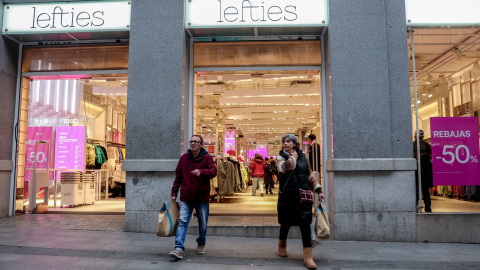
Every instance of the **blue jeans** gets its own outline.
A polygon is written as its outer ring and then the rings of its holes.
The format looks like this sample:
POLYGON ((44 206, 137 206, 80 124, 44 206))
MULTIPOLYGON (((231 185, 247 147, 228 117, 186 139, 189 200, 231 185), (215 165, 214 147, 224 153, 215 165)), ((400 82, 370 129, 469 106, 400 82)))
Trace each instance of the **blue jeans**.
POLYGON ((178 225, 175 238, 175 249, 185 251, 185 247, 184 244, 187 231, 191 216, 194 209, 196 210, 199 227, 199 235, 196 240, 198 244, 205 245, 206 241, 206 236, 208 219, 209 211, 209 203, 192 203, 180 202, 180 216, 178 221, 178 225))

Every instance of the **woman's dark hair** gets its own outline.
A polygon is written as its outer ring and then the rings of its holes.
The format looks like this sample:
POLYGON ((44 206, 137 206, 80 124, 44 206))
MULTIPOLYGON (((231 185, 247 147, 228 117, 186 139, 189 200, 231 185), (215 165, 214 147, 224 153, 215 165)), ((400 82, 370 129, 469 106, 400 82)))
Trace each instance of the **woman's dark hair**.
POLYGON ((204 142, 203 137, 200 135, 192 135, 192 137, 197 137, 200 139, 200 143, 203 147, 204 142))
POLYGON ((282 143, 284 143, 286 138, 289 138, 294 144, 294 149, 297 151, 301 150, 300 149, 298 141, 295 135, 291 134, 287 134, 282 137, 282 143))

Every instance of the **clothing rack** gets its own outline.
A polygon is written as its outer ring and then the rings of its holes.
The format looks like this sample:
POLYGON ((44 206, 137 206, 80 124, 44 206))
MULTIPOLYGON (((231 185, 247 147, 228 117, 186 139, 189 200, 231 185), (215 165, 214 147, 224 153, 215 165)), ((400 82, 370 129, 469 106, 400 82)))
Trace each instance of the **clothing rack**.
POLYGON ((87 138, 86 142, 90 144, 94 144, 98 145, 105 146, 105 141, 102 140, 90 139, 87 138))
POLYGON ((119 143, 108 141, 107 142, 107 146, 112 146, 120 148, 125 148, 125 144, 119 143))

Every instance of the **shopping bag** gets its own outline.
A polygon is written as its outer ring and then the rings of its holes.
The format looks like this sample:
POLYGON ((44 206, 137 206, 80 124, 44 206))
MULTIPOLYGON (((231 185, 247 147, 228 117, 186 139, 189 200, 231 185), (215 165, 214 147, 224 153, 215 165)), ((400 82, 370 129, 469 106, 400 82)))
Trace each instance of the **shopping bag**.
POLYGON ((175 236, 178 223, 179 211, 177 203, 172 201, 164 202, 162 207, 160 210, 158 217, 157 236, 166 237, 171 236, 175 236))
POLYGON ((317 207, 315 213, 315 232, 316 234, 319 238, 324 239, 328 238, 330 233, 330 229, 328 217, 323 201, 320 201, 320 202, 317 207))
POLYGON ((312 222, 311 227, 311 238, 312 248, 315 248, 316 246, 323 245, 323 241, 316 235, 315 226, 316 226, 316 222, 312 222))

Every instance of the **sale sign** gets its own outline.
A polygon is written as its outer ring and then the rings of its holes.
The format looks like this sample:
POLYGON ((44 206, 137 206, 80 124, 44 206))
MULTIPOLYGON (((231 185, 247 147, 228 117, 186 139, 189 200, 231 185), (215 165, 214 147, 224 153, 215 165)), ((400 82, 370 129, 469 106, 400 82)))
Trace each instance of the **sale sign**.
POLYGON ((430 117, 432 150, 433 182, 434 185, 480 185, 480 163, 478 127, 478 121, 477 117, 430 117))
POLYGON ((53 127, 28 127, 27 132, 26 153, 25 168, 30 169, 34 169, 35 157, 37 161, 36 167, 39 168, 46 169, 47 167, 49 157, 48 154, 48 149, 46 145, 41 145, 41 144, 37 146, 37 153, 35 153, 35 146, 37 142, 45 142, 49 143, 50 147, 50 154, 53 147, 53 145, 51 141, 53 132, 53 127))
POLYGON ((55 169, 73 169, 84 170, 85 158, 85 126, 56 126, 55 153, 55 169))

